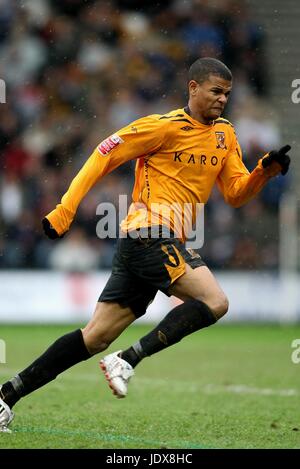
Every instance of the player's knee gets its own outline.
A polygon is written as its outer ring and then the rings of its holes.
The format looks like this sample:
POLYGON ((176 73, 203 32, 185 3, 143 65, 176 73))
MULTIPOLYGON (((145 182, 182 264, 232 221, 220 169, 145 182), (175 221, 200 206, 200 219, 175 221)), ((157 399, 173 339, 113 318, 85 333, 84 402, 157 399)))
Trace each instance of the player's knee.
POLYGON ((224 293, 220 294, 214 298, 208 303, 207 303, 215 317, 218 320, 226 314, 229 308, 229 303, 228 299, 224 293))
POLYGON ((111 342, 101 335, 101 336, 95 332, 97 331, 92 331, 88 328, 85 328, 82 330, 84 342, 87 349, 91 355, 94 355, 103 351, 107 349, 111 342))
POLYGON ((229 303, 228 298, 224 295, 222 295, 218 300, 216 305, 214 309, 214 313, 216 318, 219 319, 225 315, 228 311, 229 307, 229 303))
POLYGON ((91 355, 94 355, 103 351, 107 349, 110 344, 104 341, 100 340, 99 341, 95 341, 92 343, 86 344, 86 346, 88 350, 91 355))

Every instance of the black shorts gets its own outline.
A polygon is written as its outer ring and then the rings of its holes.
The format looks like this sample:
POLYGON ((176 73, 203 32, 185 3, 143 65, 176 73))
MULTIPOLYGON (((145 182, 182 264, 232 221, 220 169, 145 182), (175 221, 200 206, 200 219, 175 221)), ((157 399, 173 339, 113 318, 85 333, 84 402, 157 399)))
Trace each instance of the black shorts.
POLYGON ((117 246, 113 261, 112 272, 108 281, 102 293, 99 298, 98 302, 116 302, 125 307, 129 306, 137 318, 145 314, 147 307, 153 300, 158 290, 160 290, 168 295, 168 290, 171 284, 185 272, 185 264, 190 265, 193 269, 200 266, 206 265, 199 254, 191 249, 186 249, 184 244, 171 233, 171 234, 162 227, 159 227, 159 237, 151 238, 150 228, 142 228, 134 232, 135 239, 129 236, 118 240, 117 246))

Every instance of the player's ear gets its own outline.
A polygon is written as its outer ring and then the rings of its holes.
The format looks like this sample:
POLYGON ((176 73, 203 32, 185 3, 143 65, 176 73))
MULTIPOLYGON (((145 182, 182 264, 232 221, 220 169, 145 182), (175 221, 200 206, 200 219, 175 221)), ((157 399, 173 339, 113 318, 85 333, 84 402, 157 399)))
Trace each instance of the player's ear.
POLYGON ((194 80, 190 80, 189 85, 189 92, 191 96, 195 96, 196 92, 197 94, 198 83, 194 80))

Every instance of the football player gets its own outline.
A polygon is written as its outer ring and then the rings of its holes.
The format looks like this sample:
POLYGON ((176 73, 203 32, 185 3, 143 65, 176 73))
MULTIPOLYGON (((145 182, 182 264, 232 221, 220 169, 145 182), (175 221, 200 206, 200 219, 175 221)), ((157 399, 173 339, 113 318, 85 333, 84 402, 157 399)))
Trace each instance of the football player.
POLYGON ((148 357, 178 342, 187 335, 216 323, 228 311, 228 299, 211 271, 199 255, 185 247, 186 234, 195 221, 197 204, 206 204, 213 187, 216 183, 226 202, 234 207, 239 207, 253 198, 273 176, 287 173, 290 162, 287 145, 260 158, 251 174, 243 163, 241 150, 232 124, 221 117, 232 89, 232 74, 225 64, 213 58, 200 58, 191 65, 188 78, 189 99, 186 107, 173 110, 164 115, 156 114, 141 118, 118 131, 99 144, 72 182, 59 204, 43 219, 43 228, 49 238, 58 239, 67 233, 75 217, 78 206, 85 195, 101 178, 128 160, 136 160, 135 177, 131 206, 126 217, 121 224, 122 236, 118 241, 110 278, 101 294, 92 318, 84 328, 73 331, 56 340, 44 353, 25 369, 0 387, 0 431, 9 431, 8 426, 13 418, 12 408, 18 400, 54 379, 59 374, 77 363, 105 350, 135 319, 143 315, 158 290, 181 299, 182 303, 171 310, 155 328, 126 350, 113 352, 102 359, 100 365, 113 392, 119 398, 126 397, 128 384, 136 366, 144 357, 148 357), (184 211, 186 203, 191 208, 184 211))

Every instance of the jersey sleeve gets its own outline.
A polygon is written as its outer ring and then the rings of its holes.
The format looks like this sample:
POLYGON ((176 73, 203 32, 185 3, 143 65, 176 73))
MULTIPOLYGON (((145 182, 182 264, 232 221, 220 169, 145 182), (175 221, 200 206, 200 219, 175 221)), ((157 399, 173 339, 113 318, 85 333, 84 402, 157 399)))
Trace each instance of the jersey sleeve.
POLYGON ((250 174, 242 160, 242 152, 239 144, 233 129, 232 130, 232 142, 229 154, 221 171, 217 179, 217 184, 224 197, 225 201, 234 207, 239 207, 251 200, 256 194, 260 192, 269 179, 279 173, 281 168, 278 164, 274 165, 269 169, 262 166, 262 159, 259 160, 257 165, 250 174))
POLYGON ((73 220, 80 202, 92 187, 105 176, 124 163, 157 151, 161 147, 164 137, 166 125, 165 121, 159 119, 159 115, 153 115, 138 119, 101 142, 93 152, 71 183, 67 191, 63 196, 59 205, 52 211, 46 217, 60 236, 68 230, 73 220))

